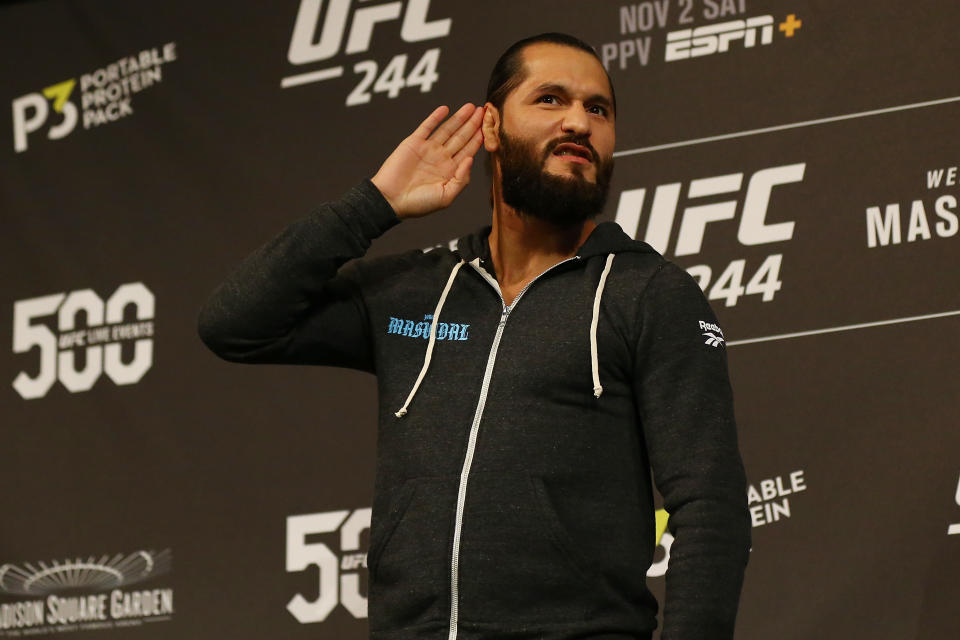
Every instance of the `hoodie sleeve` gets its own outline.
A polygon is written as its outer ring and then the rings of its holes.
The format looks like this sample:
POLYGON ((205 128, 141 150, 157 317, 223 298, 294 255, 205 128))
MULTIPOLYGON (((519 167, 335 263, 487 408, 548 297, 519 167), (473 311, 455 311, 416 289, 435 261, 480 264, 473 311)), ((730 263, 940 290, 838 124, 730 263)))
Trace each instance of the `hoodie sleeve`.
POLYGON ((713 312, 695 281, 683 270, 667 261, 651 279, 641 300, 641 325, 637 348, 635 386, 638 408, 655 482, 669 514, 668 527, 674 537, 666 577, 663 640, 732 639, 743 576, 750 548, 750 522, 746 499, 746 479, 738 448, 731 387, 729 382, 725 346, 713 312))
POLYGON ((234 362, 316 364, 350 367, 372 372, 374 367, 365 306, 359 292, 356 262, 339 269, 349 260, 362 256, 374 239, 398 222, 396 214, 371 181, 367 180, 337 200, 320 206, 303 219, 295 222, 245 259, 211 295, 201 310, 198 329, 201 339, 217 356, 234 362))

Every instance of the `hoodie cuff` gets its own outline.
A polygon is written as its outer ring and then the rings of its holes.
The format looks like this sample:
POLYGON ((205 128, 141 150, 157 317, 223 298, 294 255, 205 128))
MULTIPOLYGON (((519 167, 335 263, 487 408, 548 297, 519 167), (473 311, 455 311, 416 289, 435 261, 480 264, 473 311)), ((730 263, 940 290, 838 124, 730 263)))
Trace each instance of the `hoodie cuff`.
POLYGON ((366 180, 346 192, 339 202, 341 206, 335 207, 342 220, 357 234, 369 240, 375 239, 400 222, 400 220, 388 202, 377 188, 370 180, 366 180))

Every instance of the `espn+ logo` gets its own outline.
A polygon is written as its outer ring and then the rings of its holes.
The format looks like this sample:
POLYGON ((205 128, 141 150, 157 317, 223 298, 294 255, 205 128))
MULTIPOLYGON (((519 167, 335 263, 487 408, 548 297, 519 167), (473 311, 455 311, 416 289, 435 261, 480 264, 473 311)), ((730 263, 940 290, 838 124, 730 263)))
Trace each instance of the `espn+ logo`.
MULTIPOLYGON (((655 187, 650 207, 646 208, 648 188, 629 189, 621 192, 615 220, 628 235, 639 239, 642 214, 647 211, 648 219, 642 239, 663 255, 676 257, 695 256, 701 252, 707 230, 723 226, 723 222, 736 220, 739 214, 736 237, 740 245, 748 247, 788 241, 793 238, 795 221, 767 223, 769 207, 774 188, 803 181, 806 162, 760 169, 748 176, 743 172, 693 179, 687 185, 678 181, 655 187), (738 194, 742 191, 744 196, 718 200, 714 196, 738 194), (686 200, 681 214, 680 201, 684 192, 686 200), (676 240, 670 244, 677 226, 676 240)), ((783 254, 768 255, 759 265, 753 264, 754 271, 745 285, 748 267, 746 258, 732 260, 715 276, 717 270, 706 264, 690 266, 686 270, 695 278, 711 300, 723 300, 726 306, 734 306, 742 296, 758 294, 764 302, 771 301, 782 286, 779 276, 783 254)))
MULTIPOLYGON (((382 32, 388 23, 400 22, 399 35, 404 43, 414 43, 443 38, 449 35, 452 23, 450 18, 429 19, 430 0, 408 0, 405 4, 398 0, 388 2, 370 3, 354 8, 352 0, 301 0, 293 30, 287 57, 290 63, 297 66, 329 61, 341 55, 350 56, 370 52, 375 32, 382 32)), ((394 56, 385 65, 371 58, 353 63, 352 71, 359 80, 346 99, 346 107, 370 103, 374 94, 383 93, 389 98, 397 98, 404 88, 419 87, 421 93, 429 92, 439 79, 438 67, 440 48, 432 48, 423 53, 408 72, 408 53, 400 53, 394 56)), ((341 77, 346 72, 342 63, 325 68, 286 77, 281 80, 281 89, 341 77)))
POLYGON ((103 373, 117 385, 130 385, 139 382, 152 365, 155 303, 154 295, 142 282, 122 284, 105 302, 91 289, 52 294, 14 302, 13 327, 13 353, 25 354, 37 349, 39 356, 39 371, 33 376, 22 370, 12 383, 14 388, 23 399, 43 398, 58 380, 71 393, 89 391, 103 373), (56 333, 38 319, 56 315, 56 333), (123 345, 133 340, 132 358, 124 358, 123 345), (127 307, 134 308, 136 321, 124 322, 127 307), (85 316, 86 327, 78 327, 78 317, 85 316))
POLYGON ((314 600, 308 600, 298 593, 287 603, 287 610, 301 623, 323 622, 339 603, 356 618, 367 618, 367 597, 360 594, 360 570, 367 568, 367 552, 360 552, 362 532, 370 528, 371 508, 362 508, 351 511, 346 510, 291 516, 287 517, 286 544, 286 572, 301 572, 314 565, 318 571, 318 594, 314 600), (325 543, 307 540, 321 534, 334 534, 339 533, 341 556, 337 556, 325 543))
POLYGON ((765 46, 773 42, 773 32, 774 18, 768 14, 743 20, 737 20, 668 32, 664 58, 666 62, 727 52, 735 39, 741 41, 744 48, 753 48, 757 42, 757 32, 760 31, 760 43, 765 46))

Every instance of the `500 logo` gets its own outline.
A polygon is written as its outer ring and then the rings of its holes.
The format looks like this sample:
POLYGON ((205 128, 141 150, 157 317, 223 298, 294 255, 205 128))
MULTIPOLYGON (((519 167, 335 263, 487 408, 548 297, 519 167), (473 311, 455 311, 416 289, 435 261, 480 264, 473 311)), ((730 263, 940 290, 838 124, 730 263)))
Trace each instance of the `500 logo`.
POLYGON ((71 393, 90 390, 103 372, 117 385, 129 385, 139 382, 152 365, 155 303, 154 295, 142 282, 122 284, 105 302, 91 289, 47 295, 15 302, 13 310, 13 352, 20 355, 38 347, 40 358, 39 372, 33 377, 23 370, 14 378, 13 387, 25 400, 44 397, 58 379, 71 393), (122 343, 135 339, 133 359, 125 363, 122 357, 122 343), (56 334, 46 325, 34 321, 57 314, 56 334), (129 304, 136 308, 136 322, 124 322, 124 312, 129 304), (86 314, 86 328, 77 328, 77 318, 80 313, 86 314), (78 349, 83 349, 83 367, 77 368, 78 349))
POLYGON ((309 601, 300 594, 295 595, 287 604, 287 610, 301 623, 323 622, 339 603, 356 618, 367 618, 367 599, 360 591, 360 569, 367 567, 367 553, 360 551, 361 532, 370 528, 371 508, 362 508, 351 511, 346 510, 293 516, 287 517, 286 548, 286 572, 301 572, 315 565, 319 573, 319 590, 316 599, 309 601), (308 536, 319 534, 335 534, 340 533, 340 558, 325 543, 307 541, 308 536))
MULTIPOLYGON (((344 45, 344 37, 351 11, 351 0, 329 0, 321 27, 321 14, 324 4, 323 0, 301 0, 288 52, 288 60, 293 66, 329 61, 340 56, 349 56, 369 52, 376 24, 401 20, 400 37, 405 43, 414 43, 446 37, 450 31, 452 22, 451 18, 427 20, 431 0, 408 0, 405 10, 399 0, 389 2, 369 3, 352 11, 349 34, 344 45), (315 42, 319 26, 319 39, 315 42)), ((425 51, 408 72, 408 53, 395 54, 385 66, 372 58, 353 63, 353 73, 361 78, 346 99, 346 107, 369 103, 374 93, 385 93, 388 98, 397 98, 402 88, 419 87, 422 93, 429 92, 440 77, 437 70, 441 48, 433 48, 425 51)), ((319 70, 289 76, 281 79, 281 89, 341 77, 344 73, 344 66, 340 64, 319 70)))
MULTIPOLYGON (((672 254, 668 254, 683 183, 679 182, 660 185, 656 188, 649 214, 644 240, 662 254, 680 257, 698 255, 701 251, 708 224, 740 218, 736 236, 742 246, 752 246, 789 241, 793 236, 795 221, 787 221, 771 224, 766 222, 771 197, 774 187, 802 181, 807 163, 799 163, 762 169, 753 173, 748 180, 741 207, 739 198, 704 204, 693 203, 684 208, 672 254)), ((686 269, 695 278, 711 300, 723 300, 726 306, 734 306, 743 295, 760 294, 763 301, 771 301, 782 286, 779 276, 782 260, 782 253, 767 256, 744 285, 747 268, 747 259, 737 259, 730 261, 715 279, 713 267, 705 264, 691 266, 686 269)), ((744 181, 744 172, 728 174, 691 180, 686 192, 687 200, 740 192, 744 181)), ((622 191, 615 220, 628 235, 637 238, 648 189, 639 188, 622 191)))

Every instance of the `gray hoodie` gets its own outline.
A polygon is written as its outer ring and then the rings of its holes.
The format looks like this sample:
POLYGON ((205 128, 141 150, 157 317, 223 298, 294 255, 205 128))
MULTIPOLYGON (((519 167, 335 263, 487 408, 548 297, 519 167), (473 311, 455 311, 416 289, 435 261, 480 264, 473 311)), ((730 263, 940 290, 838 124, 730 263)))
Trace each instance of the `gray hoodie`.
POLYGON ((655 551, 653 480, 662 496, 674 540, 667 574, 663 640, 731 638, 750 542, 750 527, 722 331, 693 278, 643 243, 628 238, 615 223, 599 223, 575 256, 552 267, 529 284, 508 307, 503 302, 493 269, 485 230, 460 239, 456 250, 414 251, 378 259, 361 258, 373 240, 397 222, 394 211, 368 180, 337 201, 324 204, 248 257, 208 300, 200 316, 200 337, 218 356, 234 362, 341 365, 377 374, 380 405, 375 487, 369 554, 369 624, 373 640, 447 639, 548 640, 648 638, 656 625, 657 604, 644 581, 655 551))

